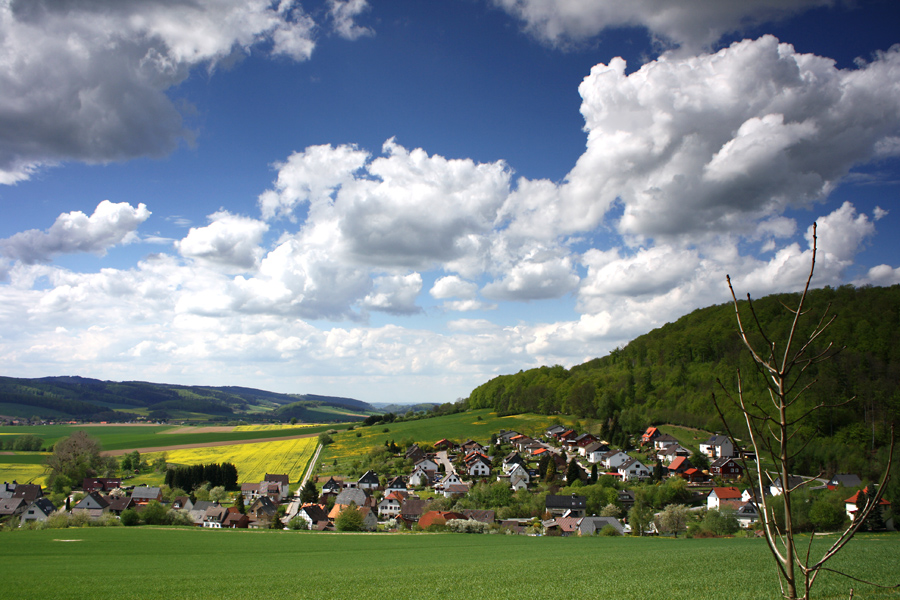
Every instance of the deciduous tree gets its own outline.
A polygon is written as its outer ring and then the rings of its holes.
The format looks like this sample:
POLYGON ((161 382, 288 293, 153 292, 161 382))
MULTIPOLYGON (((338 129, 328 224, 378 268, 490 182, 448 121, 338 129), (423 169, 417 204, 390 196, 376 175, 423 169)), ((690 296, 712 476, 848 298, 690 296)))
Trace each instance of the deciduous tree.
MULTIPOLYGON (((749 352, 754 366, 766 384, 766 392, 762 399, 746 389, 742 372, 738 368, 735 392, 719 380, 719 386, 744 422, 756 460, 751 468, 744 458, 745 472, 749 474, 761 505, 762 530, 776 565, 782 594, 787 599, 807 599, 820 572, 829 571, 858 580, 843 572, 827 567, 826 563, 844 548, 880 501, 892 466, 895 431, 890 430, 890 447, 883 476, 871 500, 859 508, 856 518, 821 555, 813 555, 812 548, 798 549, 795 537, 795 511, 806 506, 794 505, 794 496, 802 493, 811 480, 793 484, 791 468, 811 439, 805 426, 821 412, 847 405, 853 398, 833 403, 807 401, 805 394, 817 381, 810 377, 810 369, 833 358, 837 350, 821 339, 836 317, 827 309, 809 323, 806 302, 816 265, 817 247, 816 225, 813 224, 811 263, 806 283, 795 308, 787 308, 792 314, 792 322, 783 342, 776 342, 769 331, 763 330, 748 293, 746 309, 755 325, 754 333, 747 326, 729 276, 726 281, 731 292, 738 330, 745 349, 749 352), (773 500, 766 496, 765 489, 777 477, 782 483, 782 493, 773 500), (764 470, 764 464, 775 464, 772 471, 764 470)), ((736 439, 725 413, 728 407, 721 405, 714 394, 713 403, 731 438, 736 439)))

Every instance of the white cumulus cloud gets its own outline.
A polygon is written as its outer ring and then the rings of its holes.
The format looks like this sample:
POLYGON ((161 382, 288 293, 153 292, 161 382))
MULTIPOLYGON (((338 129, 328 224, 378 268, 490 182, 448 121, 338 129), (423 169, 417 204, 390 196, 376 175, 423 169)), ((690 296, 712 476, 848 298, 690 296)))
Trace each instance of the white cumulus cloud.
POLYGON ((116 204, 105 200, 99 203, 93 214, 89 216, 78 210, 61 214, 47 231, 33 230, 21 232, 0 241, 0 252, 9 258, 29 264, 50 262, 57 255, 75 253, 91 253, 103 256, 111 246, 130 243, 137 239, 136 228, 152 214, 143 203, 136 208, 125 202, 116 204))

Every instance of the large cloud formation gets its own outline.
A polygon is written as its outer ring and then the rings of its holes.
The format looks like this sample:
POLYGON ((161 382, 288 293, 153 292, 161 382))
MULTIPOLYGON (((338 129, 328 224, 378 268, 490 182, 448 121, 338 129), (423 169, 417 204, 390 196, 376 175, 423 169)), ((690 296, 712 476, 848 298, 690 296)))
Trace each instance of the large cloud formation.
MULTIPOLYGON (((119 0, 0 0, 0 185, 28 179, 39 167, 71 160, 100 163, 144 156, 162 156, 172 151, 182 139, 191 139, 179 112, 165 91, 184 80, 193 68, 204 65, 208 70, 224 59, 256 49, 299 61, 309 59, 315 46, 316 24, 296 0, 119 0)), ((338 34, 356 38, 364 33, 352 20, 367 7, 366 1, 331 2, 332 20, 338 34)))
POLYGON ((617 0, 491 0, 494 4, 523 21, 527 31, 544 41, 556 45, 563 45, 591 38, 608 29, 631 27, 644 27, 663 45, 677 45, 688 51, 696 51, 711 45, 727 33, 738 32, 751 25, 779 20, 813 8, 836 5, 836 0, 631 0, 624 2, 617 0))
MULTIPOLYGON (((841 284, 886 211, 859 212, 850 202, 822 209, 821 204, 855 167, 897 156, 900 137, 900 50, 891 50, 854 69, 840 70, 827 58, 801 54, 770 36, 691 56, 666 54, 628 75, 621 58, 593 68, 580 87, 588 146, 563 182, 517 178, 506 163, 444 157, 388 139, 379 155, 352 145, 314 145, 279 162, 274 182, 257 199, 259 218, 218 211, 175 244, 176 253, 151 255, 130 269, 81 274, 45 263, 61 252, 98 251, 131 240, 147 213, 144 206, 101 204, 93 216, 65 213, 47 232, 25 232, 2 241, 0 269, 11 282, 3 287, 0 317, 8 326, 0 351, 10 364, 69 363, 73 346, 81 360, 144 365, 162 378, 199 377, 198 369, 227 370, 231 381, 254 377, 263 361, 267 378, 289 378, 292 365, 300 364, 324 377, 364 377, 367 383, 403 374, 431 393, 438 382, 462 391, 495 372, 532 365, 581 362, 698 307, 726 299, 725 274, 731 274, 737 288, 757 296, 792 288, 806 277, 811 240, 809 223, 797 224, 792 208, 803 208, 818 216, 820 248, 816 285, 841 284), (451 321, 443 332, 383 323, 392 314, 418 319, 428 312, 426 293, 442 314, 465 311, 474 318, 451 321), (477 313, 511 301, 539 308, 519 322, 494 325, 477 313), (565 297, 572 302, 565 310, 544 300, 565 297)), ((882 264, 857 277, 856 283, 896 283, 900 269, 882 264)), ((384 398, 410 383, 381 387, 384 398)))

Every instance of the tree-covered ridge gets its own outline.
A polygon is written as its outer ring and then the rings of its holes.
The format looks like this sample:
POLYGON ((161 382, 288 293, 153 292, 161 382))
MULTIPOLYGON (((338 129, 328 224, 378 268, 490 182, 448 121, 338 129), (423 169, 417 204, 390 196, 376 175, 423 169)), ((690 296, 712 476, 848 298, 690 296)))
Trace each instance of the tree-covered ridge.
MULTIPOLYGON (((601 422, 606 437, 640 430, 650 424, 671 423, 717 431, 723 429, 710 398, 718 390, 717 377, 734 390, 737 368, 742 370, 745 386, 759 399, 765 390, 761 378, 737 335, 734 308, 730 303, 698 310, 632 341, 627 346, 568 370, 560 366, 542 367, 496 378, 474 389, 468 400, 469 408, 492 408, 503 414, 526 412, 574 414, 601 422)), ((865 449, 879 448, 886 441, 888 426, 900 413, 900 345, 900 285, 884 288, 842 286, 811 291, 799 331, 806 334, 829 309, 838 317, 812 351, 824 349, 828 341, 845 348, 832 359, 809 369, 808 377, 819 379, 804 399, 810 403, 833 403, 856 396, 856 400, 842 407, 819 412, 802 437, 810 441, 809 466, 833 470, 841 467, 862 472, 872 466, 865 449)), ((753 301, 759 322, 780 348, 793 316, 784 306, 796 305, 798 294, 778 294, 753 301)), ((745 300, 740 303, 746 328, 757 330, 745 300)), ((740 432, 743 428, 736 412, 727 416, 740 432)))

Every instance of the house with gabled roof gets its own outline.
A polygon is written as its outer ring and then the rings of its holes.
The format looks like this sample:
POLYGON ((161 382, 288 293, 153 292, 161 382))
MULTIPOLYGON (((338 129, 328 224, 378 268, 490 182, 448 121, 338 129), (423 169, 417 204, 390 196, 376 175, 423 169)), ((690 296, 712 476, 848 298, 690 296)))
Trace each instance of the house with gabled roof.
POLYGON ((707 507, 709 510, 718 509, 722 506, 724 501, 741 502, 741 492, 735 487, 714 487, 707 497, 707 507))
POLYGON ((714 434, 706 441, 699 445, 700 452, 705 454, 711 458, 735 457, 733 442, 726 436, 714 434))
POLYGON ((840 486, 849 488, 860 487, 862 482, 859 476, 855 474, 844 473, 842 474, 836 474, 828 481, 826 485, 829 489, 833 490, 840 486))
POLYGON ((618 466, 617 470, 622 476, 622 481, 641 481, 650 477, 651 473, 649 468, 640 461, 631 457, 628 461, 618 466))
POLYGON ((466 453, 475 452, 479 452, 484 453, 485 449, 481 444, 473 440, 470 439, 463 443, 460 447, 462 451, 466 453))
POLYGON ((45 521, 57 509, 47 497, 42 497, 29 504, 21 514, 21 521, 23 524, 31 521, 45 521))
POLYGON ((711 475, 720 477, 724 479, 738 479, 743 476, 744 469, 735 459, 728 457, 723 457, 715 460, 710 464, 709 471, 711 475))
MULTIPOLYGON (((770 494, 773 496, 781 495, 783 492, 783 485, 780 477, 774 480, 769 487, 770 494)), ((792 490, 803 484, 804 479, 802 477, 793 475, 788 475, 788 489, 792 490)))
POLYGON ((448 498, 455 497, 460 497, 464 496, 469 493, 470 488, 468 484, 464 483, 457 484, 453 484, 447 485, 442 488, 442 492, 444 496, 448 498))
POLYGON ((450 485, 456 485, 464 483, 455 472, 451 472, 446 474, 439 482, 434 485, 435 489, 441 490, 450 485))
POLYGON ((629 455, 620 450, 610 450, 610 451, 602 455, 601 462, 606 468, 612 470, 616 469, 625 462, 631 459, 629 455))
POLYGON ((251 504, 246 513, 252 520, 256 522, 258 526, 267 527, 270 522, 277 516, 277 507, 273 501, 266 496, 260 496, 251 504))
POLYGON ((418 523, 421 528, 425 529, 433 525, 444 525, 448 520, 455 519, 467 519, 462 513, 450 511, 427 511, 418 519, 418 523))
POLYGON ((417 466, 410 475, 408 479, 408 485, 414 488, 430 486, 433 482, 436 471, 428 471, 418 466, 417 466))
POLYGON ((465 518, 487 524, 493 524, 495 520, 495 510, 490 510, 465 509, 460 511, 465 518))
POLYGON ((221 528, 249 528, 250 517, 245 514, 243 514, 235 507, 230 507, 227 509, 227 513, 221 524, 221 528))
POLYGON ((678 456, 669 464, 667 468, 669 476, 678 474, 682 474, 689 469, 693 468, 693 466, 687 457, 678 456))
POLYGON ((516 464, 524 466, 526 462, 521 456, 518 451, 511 451, 507 456, 503 458, 502 464, 502 468, 504 472, 508 472, 516 464))
POLYGON ((2 498, 0 501, 0 518, 13 517, 19 516, 24 512, 28 505, 24 498, 2 498))
POLYGON ((453 448, 453 442, 445 438, 437 441, 433 445, 436 450, 449 450, 453 448))
POLYGON ((395 491, 390 493, 379 503, 377 508, 379 518, 384 519, 399 516, 402 504, 406 497, 406 493, 404 492, 395 491))
POLYGON ((556 438, 556 436, 562 433, 568 429, 561 425, 553 425, 546 430, 544 434, 545 438, 556 438))
POLYGON ((430 501, 422 499, 416 496, 417 497, 410 497, 403 501, 401 505, 401 518, 408 523, 412 524, 416 523, 424 512, 430 501))
POLYGON ((43 491, 41 486, 37 484, 17 484, 12 495, 13 498, 20 498, 25 501, 26 505, 43 496, 43 491))
POLYGON ((555 516, 562 516, 583 517, 586 509, 586 497, 573 494, 569 496, 553 495, 547 495, 545 499, 545 507, 548 512, 555 516))
POLYGON ((425 453, 418 445, 418 444, 413 443, 407 450, 404 457, 414 463, 426 457, 425 453))
POLYGON ((605 526, 611 526, 616 529, 619 535, 624 535, 624 528, 620 521, 612 517, 595 517, 585 517, 581 519, 578 524, 578 531, 580 535, 592 535, 600 532, 605 526))
POLYGON ((519 432, 511 430, 507 430, 501 429, 496 439, 496 445, 501 445, 507 443, 509 443, 510 439, 520 434, 519 432))
POLYGON ((424 458, 414 464, 415 468, 420 468, 425 471, 438 472, 438 466, 436 462, 428 458, 424 458))
POLYGON ((97 492, 91 492, 83 497, 76 505, 72 507, 72 513, 85 512, 92 518, 99 518, 108 511, 109 503, 107 499, 102 496, 97 492))
MULTIPOLYGON (((851 521, 855 519, 857 513, 861 508, 864 509, 864 506, 860 506, 860 502, 869 501, 864 496, 861 500, 860 495, 865 493, 861 491, 857 491, 854 495, 845 500, 845 511, 851 521)), ((880 511, 883 519, 886 510, 890 509, 891 503, 883 497, 879 500, 878 506, 874 509, 880 511)), ((884 522, 887 529, 894 529, 893 519, 889 519, 884 522)), ((875 491, 870 487, 868 491, 874 496, 875 491)))
POLYGON ((759 520, 759 512, 757 506, 752 502, 743 502, 737 509, 735 513, 739 526, 745 529, 750 527, 759 520))
POLYGON ((288 474, 272 474, 266 473, 263 481, 279 485, 279 495, 276 501, 277 502, 290 496, 290 486, 288 474))
POLYGON ((332 493, 336 495, 343 489, 343 484, 340 480, 336 480, 334 477, 330 477, 328 481, 323 484, 322 489, 322 493, 325 494, 332 493))
POLYGON ((122 478, 92 478, 88 477, 83 479, 82 484, 82 488, 85 493, 89 493, 93 491, 101 492, 108 492, 121 487, 122 483, 122 478))
POLYGON ((389 480, 384 490, 386 494, 397 491, 405 493, 408 489, 407 482, 406 478, 402 476, 397 476, 389 480))
POLYGON ((641 445, 644 445, 653 441, 655 438, 660 436, 661 434, 657 427, 650 426, 646 429, 641 438, 641 445))
POLYGON ((157 487, 140 486, 142 487, 136 487, 132 492, 131 497, 136 505, 144 505, 148 503, 152 500, 161 501, 162 497, 161 489, 157 487))
POLYGON ((380 484, 378 476, 373 470, 369 470, 360 477, 357 483, 357 488, 365 490, 375 490, 379 488, 380 484))
POLYGON ((579 530, 578 528, 581 518, 571 517, 556 517, 553 519, 542 521, 542 523, 545 533, 554 529, 558 531, 561 536, 566 537, 577 535, 579 530))
POLYGON ((670 444, 657 451, 657 459, 664 464, 668 465, 678 457, 683 457, 687 458, 691 456, 692 452, 679 444, 675 443, 676 444, 670 444))
POLYGON ((316 530, 320 524, 330 522, 329 518, 322 505, 314 504, 304 504, 298 512, 298 516, 305 521, 309 530, 316 530))
MULTIPOLYGON (((203 518, 202 527, 207 528, 222 528, 223 522, 229 513, 226 508, 218 505, 214 505, 206 510, 203 518)), ((263 500, 269 500, 268 498, 262 497, 256 501, 259 502, 263 500)))
POLYGON ((133 498, 129 496, 123 496, 115 497, 109 496, 104 498, 109 502, 108 511, 118 516, 121 516, 122 512, 135 506, 133 498))
POLYGON ((663 433, 652 440, 653 446, 655 450, 660 450, 670 445, 678 443, 678 440, 674 437, 672 435, 663 433))
POLYGON ((363 489, 356 488, 346 488, 335 499, 334 506, 348 506, 352 503, 358 507, 367 506, 371 506, 370 498, 363 489))
POLYGON ((594 464, 601 462, 603 455, 610 451, 609 447, 606 443, 599 441, 588 445, 583 449, 585 450, 584 455, 589 463, 594 464))

